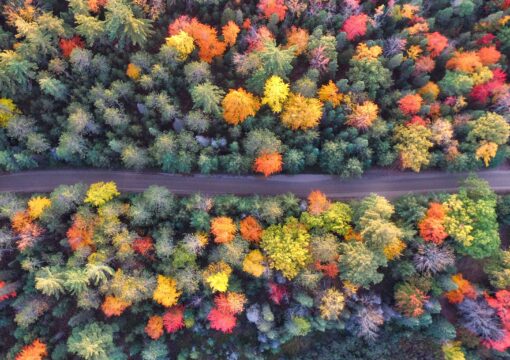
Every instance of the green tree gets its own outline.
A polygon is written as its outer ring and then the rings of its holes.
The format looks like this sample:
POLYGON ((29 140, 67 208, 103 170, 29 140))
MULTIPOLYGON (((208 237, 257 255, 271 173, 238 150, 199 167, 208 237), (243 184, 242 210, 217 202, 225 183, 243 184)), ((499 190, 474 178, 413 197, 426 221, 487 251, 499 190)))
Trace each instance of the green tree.
POLYGON ((192 106, 196 109, 201 109, 204 113, 213 115, 217 117, 221 117, 221 109, 220 102, 223 97, 225 93, 222 89, 215 85, 209 82, 206 82, 201 84, 195 85, 191 90, 191 95, 194 105, 192 106))
POLYGON ((110 41, 118 41, 118 46, 122 48, 131 44, 141 46, 145 45, 148 38, 153 32, 151 22, 150 20, 137 18, 129 4, 124 0, 109 0, 106 5, 105 22, 104 28, 106 35, 110 41))
POLYGON ((340 256, 339 263, 340 277, 345 280, 362 287, 367 288, 382 281, 383 278, 383 274, 377 271, 379 267, 386 264, 386 259, 382 256, 376 254, 368 249, 366 245, 362 242, 354 241, 340 244, 340 256))

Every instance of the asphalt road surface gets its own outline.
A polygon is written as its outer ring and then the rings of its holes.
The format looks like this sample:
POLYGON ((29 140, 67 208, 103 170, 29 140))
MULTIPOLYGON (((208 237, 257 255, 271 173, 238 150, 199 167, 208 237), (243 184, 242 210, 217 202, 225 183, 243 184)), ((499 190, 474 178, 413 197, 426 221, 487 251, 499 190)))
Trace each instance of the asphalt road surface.
MULTIPOLYGON (((393 170, 369 170, 359 179, 344 180, 334 176, 311 174, 289 175, 278 175, 267 178, 256 176, 204 175, 180 175, 152 172, 115 171, 86 169, 63 169, 61 170, 40 170, 0 174, 0 192, 49 192, 59 185, 81 183, 89 184, 100 181, 115 181, 120 191, 129 192, 141 192, 151 185, 159 185, 167 188, 173 193, 183 195, 198 192, 209 195, 225 194, 248 195, 276 195, 290 192, 299 197, 305 197, 313 190, 320 190, 332 199, 344 199, 365 197, 373 192, 390 198, 400 196, 410 193, 453 192, 458 188, 459 181, 466 177, 467 173, 449 173, 438 171, 426 171, 419 173, 404 172, 393 170)), ((510 168, 499 169, 481 171, 476 174, 487 180, 496 192, 510 192, 510 168)))

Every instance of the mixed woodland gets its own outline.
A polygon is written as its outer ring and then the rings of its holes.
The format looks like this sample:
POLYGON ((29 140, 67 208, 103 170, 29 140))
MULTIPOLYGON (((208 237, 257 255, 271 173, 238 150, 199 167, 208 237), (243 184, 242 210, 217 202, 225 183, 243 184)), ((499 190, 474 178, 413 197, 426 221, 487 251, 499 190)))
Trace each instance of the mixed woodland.
POLYGON ((11 171, 40 167, 68 166, 117 167, 183 173, 279 173, 322 172, 346 177, 359 176, 370 167, 390 167, 418 171, 427 168, 467 171, 500 164, 508 155, 510 96, 507 76, 510 47, 510 0, 418 0, 408 1, 312 0, 44 0, 8 0, 0 7, 0 169, 11 171))
POLYGON ((497 196, 483 180, 468 177, 455 194, 408 195, 392 201, 374 194, 359 200, 347 202, 330 201, 321 191, 312 191, 306 200, 288 194, 272 197, 209 196, 198 194, 180 198, 161 187, 153 186, 139 194, 120 194, 114 183, 63 185, 48 194, 0 195, 0 353, 3 359, 27 360, 42 359, 180 359, 385 359, 456 360, 507 359, 510 346, 510 253, 507 234, 510 221, 510 195, 497 196))

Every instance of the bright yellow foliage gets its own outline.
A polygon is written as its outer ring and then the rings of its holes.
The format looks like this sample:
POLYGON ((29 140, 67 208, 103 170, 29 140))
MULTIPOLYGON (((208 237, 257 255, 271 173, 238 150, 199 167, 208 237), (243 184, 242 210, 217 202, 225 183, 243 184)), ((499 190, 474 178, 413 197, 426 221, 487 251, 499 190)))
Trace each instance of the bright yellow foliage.
POLYGON ((171 47, 175 49, 178 53, 178 60, 182 61, 186 60, 188 56, 192 53, 195 47, 194 44, 194 39, 186 32, 181 30, 178 34, 166 38, 166 44, 171 47))
POLYGON ((137 65, 130 63, 129 63, 126 71, 126 75, 133 80, 137 80, 140 76, 141 70, 137 65))
POLYGON ((203 277, 205 281, 209 286, 213 292, 225 292, 228 288, 229 277, 232 271, 231 267, 223 261, 220 261, 216 263, 211 263, 203 273, 203 277))
POLYGON ((254 116, 260 107, 260 103, 257 97, 241 88, 235 90, 230 88, 229 92, 222 101, 223 113, 223 117, 228 124, 237 125, 245 120, 248 116, 254 116))
POLYGON ((382 49, 381 47, 376 45, 370 47, 365 44, 367 43, 360 43, 356 48, 356 52, 354 56, 353 57, 354 60, 363 60, 374 61, 378 59, 378 58, 382 53, 382 49))
POLYGON ((265 266, 263 265, 264 257, 260 250, 256 249, 251 251, 245 258, 243 262, 243 271, 244 271, 256 277, 260 277, 265 270, 265 266))
POLYGON ((286 102, 284 111, 281 116, 281 119, 284 125, 294 130, 312 128, 317 126, 322 116, 323 103, 319 100, 314 98, 306 98, 300 94, 292 94, 289 97, 288 101, 286 102))
POLYGON ((162 305, 166 307, 170 307, 177 304, 177 302, 181 294, 176 287, 176 282, 173 278, 162 275, 158 275, 157 282, 157 286, 153 294, 153 300, 162 305))
POLYGON ((343 309, 344 309, 345 301, 343 294, 334 288, 329 288, 324 294, 321 299, 321 303, 319 307, 320 311, 321 317, 326 320, 337 320, 339 317, 343 309))
POLYGON ((427 165, 430 160, 430 155, 429 150, 433 144, 430 140, 432 136, 432 131, 423 125, 415 124, 408 125, 401 125, 396 128, 394 138, 397 143, 394 148, 399 151, 401 163, 401 167, 405 169, 409 168, 416 172, 420 171, 421 167, 427 165))
POLYGON ((19 114, 20 112, 17 107, 11 99, 4 98, 0 98, 0 127, 6 127, 9 121, 15 114, 19 114))
POLYGON ((112 199, 116 196, 121 195, 117 190, 117 185, 113 182, 100 182, 92 184, 89 188, 87 192, 86 197, 84 202, 89 203, 93 205, 98 207, 106 203, 112 199))
POLYGON ((340 92, 339 94, 339 90, 338 88, 334 82, 330 80, 328 84, 322 85, 318 92, 319 99, 324 102, 328 101, 329 102, 334 106, 332 107, 337 107, 341 103, 343 96, 340 92))
POLYGON ((278 113, 282 112, 282 107, 284 103, 289 95, 289 85, 284 82, 280 77, 276 76, 272 76, 265 82, 264 92, 264 96, 262 99, 262 104, 267 104, 271 108, 273 112, 278 113))
POLYGON ((29 200, 28 205, 28 212, 31 218, 34 219, 38 219, 43 213, 47 208, 51 206, 51 202, 50 198, 37 196, 29 200))
POLYGON ((483 159, 485 166, 488 167, 490 162, 495 156, 497 152, 498 146, 496 143, 492 142, 486 142, 477 148, 476 153, 476 158, 479 159, 483 159))

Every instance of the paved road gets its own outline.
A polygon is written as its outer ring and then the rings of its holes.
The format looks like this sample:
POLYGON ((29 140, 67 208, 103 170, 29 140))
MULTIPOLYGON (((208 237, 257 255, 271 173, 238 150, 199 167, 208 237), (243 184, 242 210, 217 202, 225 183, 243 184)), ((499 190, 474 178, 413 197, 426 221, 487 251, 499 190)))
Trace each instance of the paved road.
MULTIPOLYGON (((63 170, 40 170, 6 174, 0 174, 0 192, 48 192, 61 184, 73 184, 81 182, 87 184, 102 181, 115 181, 120 191, 139 192, 152 185, 164 186, 176 194, 187 194, 198 192, 210 195, 230 193, 240 195, 273 195, 291 192, 300 197, 305 197, 313 190, 322 190, 330 199, 344 199, 364 197, 374 192, 390 198, 410 193, 451 192, 456 191, 459 180, 465 178, 466 174, 429 171, 417 174, 392 170, 371 170, 365 173, 361 179, 343 180, 334 176, 310 174, 292 175, 279 175, 266 178, 256 176, 202 175, 185 176, 153 172, 140 172, 81 169, 67 169, 63 170)), ((510 168, 480 171, 478 175, 487 180, 496 192, 510 192, 510 168)))

